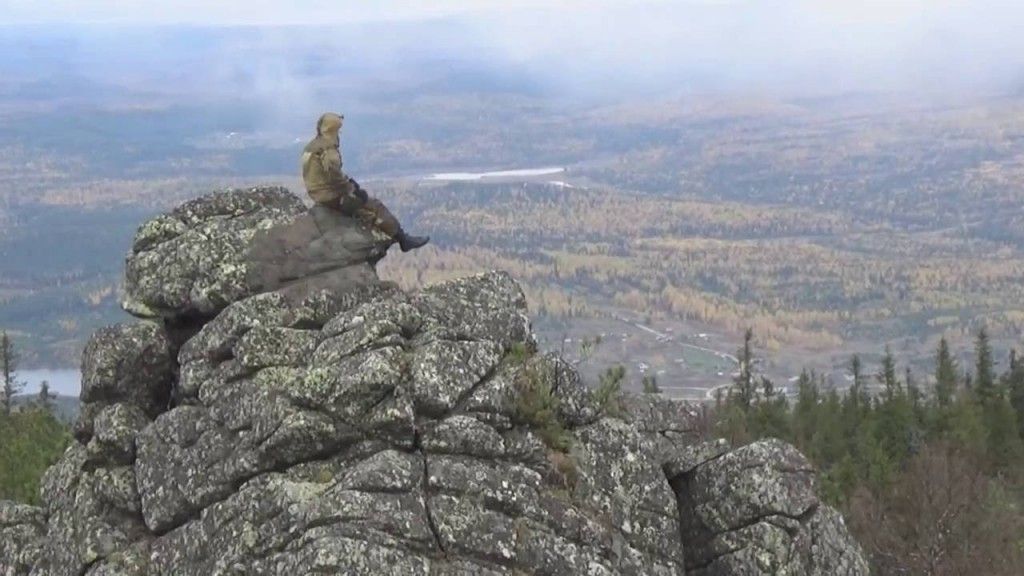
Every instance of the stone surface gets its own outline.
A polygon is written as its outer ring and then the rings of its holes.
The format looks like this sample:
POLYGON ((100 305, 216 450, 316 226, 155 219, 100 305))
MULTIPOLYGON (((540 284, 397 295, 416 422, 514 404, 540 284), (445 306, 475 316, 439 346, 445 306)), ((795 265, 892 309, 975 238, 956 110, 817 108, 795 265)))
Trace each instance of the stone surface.
POLYGON ((296 199, 280 189, 223 192, 187 204, 142 226, 128 263, 129 309, 166 320, 117 326, 97 332, 83 359, 83 415, 76 441, 43 478, 41 509, 0 502, 0 575, 161 576, 341 574, 498 575, 867 574, 863 558, 837 514, 816 500, 813 472, 795 449, 776 441, 732 450, 721 443, 701 443, 703 417, 698 408, 649 396, 623 398, 621 418, 604 415, 572 366, 553 355, 537 352, 521 288, 506 274, 494 271, 405 293, 366 274, 388 245, 356 239, 350 224, 301 213, 296 199))
POLYGON ((28 574, 32 567, 38 562, 42 544, 46 531, 46 518, 44 510, 34 507, 0 500, 0 576, 22 576, 28 574))
POLYGON ((730 448, 729 442, 724 439, 716 439, 711 441, 701 442, 675 449, 670 456, 662 464, 665 474, 669 479, 692 472, 695 468, 721 456, 729 452, 730 448))
MULTIPOLYGON (((659 462, 646 456, 641 447, 620 454, 614 451, 629 424, 600 418, 577 377, 562 377, 561 388, 593 422, 571 431, 580 468, 571 485, 553 481, 551 451, 527 429, 514 427, 513 381, 523 364, 505 359, 511 347, 532 345, 522 292, 506 274, 493 273, 460 280, 411 295, 390 291, 365 295, 365 301, 335 305, 330 318, 278 294, 264 294, 230 305, 182 347, 179 397, 189 402, 167 412, 138 434, 136 470, 143 519, 154 538, 148 547, 151 573, 204 574, 221 570, 272 574, 299 571, 377 574, 383 560, 397 573, 563 573, 567 570, 602 570, 606 573, 682 573, 677 507, 659 462), (468 310, 488 326, 469 323, 457 310, 468 310), (628 460, 629 464, 606 468, 607 458, 628 460), (491 384, 506 383, 496 395, 491 384), (507 416, 496 420, 480 414, 507 416)), ((539 356, 530 361, 556 362, 539 356)))
POLYGON ((326 291, 337 295, 380 282, 374 267, 394 241, 373 228, 319 205, 307 211, 299 199, 283 188, 257 188, 249 190, 228 190, 199 198, 144 224, 138 231, 126 264, 126 293, 122 304, 126 311, 141 317, 161 317, 173 320, 207 321, 230 304, 256 294, 276 291, 296 303, 326 291))
POLYGON ((620 403, 625 419, 630 422, 650 441, 663 465, 670 460, 678 457, 681 449, 700 443, 709 430, 711 420, 708 414, 708 406, 700 403, 682 401, 668 398, 655 394, 641 394, 627 393, 622 396, 620 403))
POLYGON ((147 539, 150 535, 143 523, 140 512, 140 500, 132 467, 113 462, 97 462, 90 460, 87 449, 74 442, 58 463, 49 469, 43 479, 41 493, 48 519, 47 529, 39 559, 31 573, 36 574, 78 576, 97 561, 112 555, 138 541, 147 539))
POLYGON ((80 397, 83 404, 81 416, 75 427, 76 436, 84 443, 92 436, 95 417, 107 407, 119 403, 132 404, 151 419, 167 409, 176 371, 175 348, 163 327, 155 322, 143 321, 133 323, 119 324, 102 329, 93 334, 85 348, 82 360, 82 389, 80 397))
POLYGON ((293 301, 300 301, 322 290, 341 294, 356 286, 375 284, 379 281, 373 265, 383 257, 394 240, 375 229, 367 227, 358 221, 321 206, 315 206, 307 212, 279 225, 257 231, 245 258, 247 282, 255 292, 279 291, 293 301))
POLYGON ((671 479, 679 505, 688 574, 712 576, 737 574, 766 575, 868 575, 869 570, 859 546, 852 540, 840 516, 817 499, 814 469, 794 447, 777 440, 766 440, 723 453, 719 442, 691 452, 687 465, 678 467, 683 471, 671 479))
POLYGON ((140 317, 190 317, 209 318, 231 303, 258 292, 249 282, 246 255, 257 233, 283 223, 304 212, 305 208, 299 198, 282 188, 257 188, 249 190, 227 190, 195 199, 147 222, 139 228, 126 261, 123 309, 140 317))

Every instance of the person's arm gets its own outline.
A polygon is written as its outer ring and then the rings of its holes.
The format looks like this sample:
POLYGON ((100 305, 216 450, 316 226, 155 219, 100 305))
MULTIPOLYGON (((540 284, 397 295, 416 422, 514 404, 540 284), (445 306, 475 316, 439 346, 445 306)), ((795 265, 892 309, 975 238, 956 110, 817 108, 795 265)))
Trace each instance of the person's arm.
POLYGON ((368 202, 369 198, 368 194, 355 179, 349 177, 349 180, 353 187, 353 193, 358 199, 364 203, 368 202))
POLYGON ((354 192, 354 187, 350 179, 342 170, 342 162, 340 152, 336 149, 328 149, 323 152, 321 156, 322 168, 332 188, 344 195, 350 194, 354 192))

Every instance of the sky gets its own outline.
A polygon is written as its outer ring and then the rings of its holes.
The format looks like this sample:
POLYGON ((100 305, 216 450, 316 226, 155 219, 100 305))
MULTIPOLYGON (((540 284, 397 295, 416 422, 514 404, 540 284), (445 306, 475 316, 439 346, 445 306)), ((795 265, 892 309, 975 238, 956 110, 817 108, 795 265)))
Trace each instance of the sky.
POLYGON ((255 0, 87 0, 54 0, 44 4, 34 0, 1 0, 0 23, 31 23, 50 22, 71 23, 94 22, 179 23, 218 25, 229 24, 311 24, 414 20, 449 17, 491 17, 524 11, 544 11, 569 12, 660 4, 732 4, 727 0, 558 0, 553 1, 531 0, 302 0, 287 1, 255 0))
POLYGON ((1021 2, 1013 0, 356 0, 54 0, 0 0, 0 23, 81 23, 85 22, 178 23, 218 25, 231 24, 297 24, 411 20, 452 16, 482 18, 544 14, 583 14, 622 11, 640 13, 653 7, 690 9, 715 8, 734 13, 746 12, 776 16, 764 22, 765 26, 777 26, 797 12, 822 23, 857 25, 927 24, 937 19, 960 18, 972 13, 995 26, 1008 15, 1021 16, 1024 12, 1021 2))
POLYGON ((625 87, 664 86, 808 93, 883 90, 979 90, 1020 91, 1024 81, 1024 1, 1020 0, 371 0, 352 1, 188 0, 0 0, 0 24, 74 25, 100 23, 132 26, 179 24, 211 26, 282 25, 362 26, 444 21, 456 23, 448 37, 431 38, 415 48, 425 53, 479 52, 499 61, 533 70, 546 69, 552 78, 588 91, 613 81, 625 87))

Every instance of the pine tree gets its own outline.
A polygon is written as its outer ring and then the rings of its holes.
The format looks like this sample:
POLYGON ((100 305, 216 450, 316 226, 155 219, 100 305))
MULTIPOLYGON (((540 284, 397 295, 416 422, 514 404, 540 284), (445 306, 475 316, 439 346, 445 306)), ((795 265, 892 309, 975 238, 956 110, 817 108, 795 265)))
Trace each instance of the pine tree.
POLYGON ((1014 410, 1017 419, 1019 436, 1024 440, 1024 363, 1017 358, 1015 351, 1011 351, 1010 364, 1010 369, 1005 375, 1006 382, 1005 387, 1008 391, 1010 403, 1014 410))
POLYGON ((848 371, 853 381, 850 389, 849 394, 854 403, 858 403, 867 404, 867 396, 864 384, 863 366, 859 355, 854 354, 849 362, 848 371))
POLYGON ((0 500, 13 500, 33 504, 38 502, 40 497, 39 483, 46 469, 57 461, 67 446, 70 438, 67 428, 50 412, 30 407, 7 415, 0 414, 0 500))
POLYGON ((940 341, 936 359, 936 370, 935 375, 936 379, 935 394, 937 401, 940 406, 949 406, 951 402, 956 389, 958 369, 955 359, 951 355, 948 344, 944 337, 940 341))
POLYGON ((622 364, 610 367, 604 373, 599 376, 598 388, 594 392, 594 396, 602 413, 614 417, 618 417, 621 413, 622 409, 620 400, 622 383, 625 379, 626 373, 626 368, 622 364))
POLYGON ((56 394, 51 393, 50 390, 48 381, 44 380, 41 383, 37 399, 38 404, 47 411, 52 411, 53 407, 52 401, 56 398, 56 394))
MULTIPOLYGON (((882 367, 877 378, 886 386, 886 392, 878 403, 872 415, 872 433, 881 453, 875 455, 876 459, 884 458, 888 461, 883 464, 880 460, 875 463, 882 467, 878 470, 891 471, 900 468, 912 451, 915 438, 919 435, 916 424, 916 416, 913 405, 895 376, 895 362, 887 347, 882 367)), ((881 481, 884 477, 880 475, 876 478, 881 481)))
POLYGON ((657 382, 656 376, 646 374, 641 378, 642 389, 645 394, 660 394, 661 390, 657 382))
POLYGON ((899 392, 899 383, 896 376, 896 363, 890 347, 886 345, 881 367, 876 376, 877 381, 884 386, 886 397, 890 399, 899 392))
MULTIPOLYGON (((1011 352, 1009 370, 997 375, 986 333, 981 333, 976 347, 978 362, 961 375, 946 340, 940 341, 935 359, 936 395, 920 395, 912 371, 907 367, 904 378, 898 378, 897 362, 888 347, 876 376, 886 391, 872 398, 865 393, 865 370, 857 356, 847 365, 855 383, 843 397, 832 387, 823 393, 817 386, 824 381, 805 371, 799 376, 796 400, 790 407, 769 383, 759 377, 750 408, 744 411, 736 402, 718 402, 718 431, 737 444, 775 435, 793 443, 820 469, 820 493, 825 501, 844 507, 858 523, 857 511, 874 506, 876 511, 859 518, 860 538, 878 529, 879 521, 897 518, 909 528, 931 521, 943 535, 953 528, 966 535, 982 529, 995 510, 1006 511, 1006 518, 1016 518, 1024 502, 1020 490, 1024 461, 1024 362, 1011 352), (944 520, 952 511, 947 499, 953 496, 978 505, 966 507, 978 514, 958 529, 944 520), (964 477, 950 476, 950 457, 958 460, 981 484, 959 484, 964 477), (922 458, 935 459, 928 478, 920 476, 922 458), (884 500, 891 494, 900 494, 903 504, 891 505, 901 500, 884 500), (960 387, 969 379, 977 383, 975 388, 960 387)), ((1007 570, 994 572, 992 562, 980 568, 984 573, 1022 574, 1018 560, 1024 561, 1017 539, 1024 521, 994 525, 988 543, 964 557, 958 541, 926 540, 934 554, 961 555, 947 566, 977 567, 982 559, 998 556, 1007 570)), ((903 540, 906 531, 891 523, 886 538, 903 540)))
POLYGON ((7 332, 3 330, 0 334, 0 385, 2 385, 2 403, 0 409, 4 415, 10 415, 14 395, 19 393, 25 385, 17 380, 17 373, 18 355, 13 343, 7 332))
POLYGON ((997 394, 995 383, 993 357, 988 335, 983 327, 978 334, 975 345, 975 353, 976 359, 975 370, 974 387, 979 400, 983 403, 993 401, 997 394))
POLYGON ((785 395, 777 393, 772 381, 762 375, 761 380, 762 396, 753 408, 754 424, 752 432, 758 437, 789 438, 791 429, 789 416, 790 410, 788 401, 785 395))
POLYGON ((818 426, 816 417, 820 400, 820 391, 813 375, 804 370, 800 374, 797 386, 797 398, 793 410, 793 430, 797 447, 806 453, 811 453, 813 457, 817 457, 811 444, 818 426))
POLYGON ((753 358, 752 345, 752 329, 748 328, 745 333, 743 346, 738 350, 739 368, 739 372, 734 379, 735 400, 740 407, 744 410, 749 409, 755 398, 756 393, 752 367, 753 358))
POLYGON ((814 452, 820 454, 823 462, 830 466, 835 464, 840 460, 846 449, 847 438, 844 423, 842 418, 843 402, 837 390, 832 388, 824 397, 820 405, 820 412, 815 421, 821 425, 820 432, 814 435, 817 448, 814 452))
POLYGON ((982 329, 978 334, 975 345, 976 362, 975 371, 975 394, 980 405, 983 421, 987 434, 987 451, 991 463, 999 469, 1007 468, 1018 458, 1024 449, 1021 444, 1016 412, 1006 397, 1001 386, 997 386, 995 378, 992 350, 986 330, 982 329))
POLYGON ((1018 423, 1015 411, 1006 398, 1000 395, 996 395, 983 407, 984 421, 988 434, 988 452, 992 463, 999 469, 1009 469, 1016 463, 1018 463, 1024 450, 1019 432, 1018 423))

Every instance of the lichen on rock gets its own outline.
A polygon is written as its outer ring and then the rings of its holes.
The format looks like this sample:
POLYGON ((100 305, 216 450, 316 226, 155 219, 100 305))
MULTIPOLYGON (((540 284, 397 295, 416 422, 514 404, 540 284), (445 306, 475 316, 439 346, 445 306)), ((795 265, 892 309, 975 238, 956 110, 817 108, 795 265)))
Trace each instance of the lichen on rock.
POLYGON ((840 516, 817 497, 815 472, 806 458, 790 445, 777 440, 766 440, 729 451, 724 450, 720 441, 685 454, 686 466, 675 465, 679 472, 670 479, 678 499, 684 541, 687 545, 687 574, 706 576, 754 573, 759 574, 840 576, 869 574, 868 567, 859 548, 849 535, 840 516))

